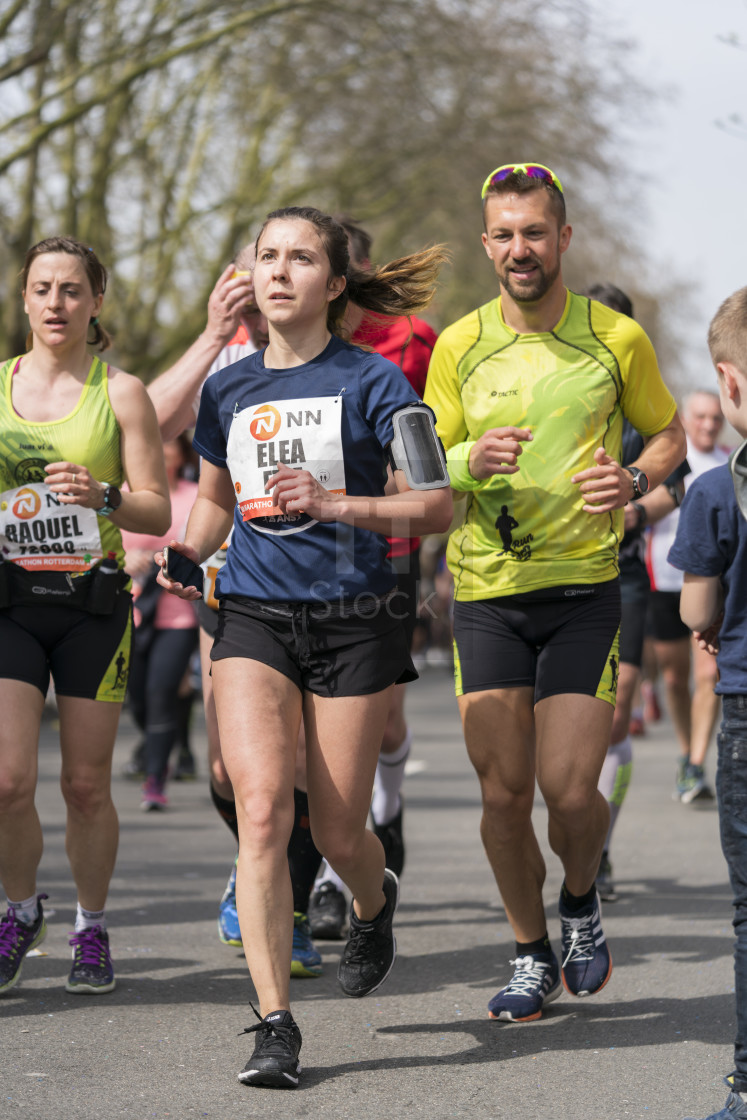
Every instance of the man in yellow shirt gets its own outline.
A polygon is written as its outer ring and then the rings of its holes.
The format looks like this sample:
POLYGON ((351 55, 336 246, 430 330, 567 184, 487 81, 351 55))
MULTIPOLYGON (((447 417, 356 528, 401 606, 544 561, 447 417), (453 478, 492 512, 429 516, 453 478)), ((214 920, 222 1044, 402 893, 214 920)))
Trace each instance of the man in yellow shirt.
POLYGON ((509 165, 494 170, 483 186, 484 246, 498 277, 501 295, 442 332, 433 355, 424 399, 435 411, 454 489, 464 500, 462 524, 451 535, 446 558, 455 580, 455 676, 468 753, 480 779, 483 799, 482 838, 517 943, 513 979, 488 1004, 491 1018, 524 1021, 541 1017, 543 1005, 560 995, 560 977, 571 994, 588 995, 601 989, 613 971, 594 884, 608 823, 608 806, 597 787, 613 716, 618 665, 619 600, 617 550, 623 531, 623 506, 663 480, 685 456, 685 439, 673 399, 662 380, 649 339, 634 321, 565 288, 560 264, 571 240, 562 186, 553 171, 538 164, 509 165), (559 905, 562 959, 560 967, 550 945, 542 900, 545 866, 531 821, 535 777, 549 810, 549 840, 566 872, 559 905), (623 415, 645 438, 644 450, 633 465, 620 466, 623 415))

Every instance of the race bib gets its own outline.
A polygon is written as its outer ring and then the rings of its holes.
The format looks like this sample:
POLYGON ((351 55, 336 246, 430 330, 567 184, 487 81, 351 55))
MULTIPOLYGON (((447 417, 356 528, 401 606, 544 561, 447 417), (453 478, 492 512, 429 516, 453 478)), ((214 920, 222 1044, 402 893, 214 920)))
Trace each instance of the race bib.
POLYGON ((287 534, 303 531, 317 522, 307 514, 282 512, 263 488, 281 462, 292 468, 308 470, 331 494, 346 494, 341 431, 342 397, 300 398, 266 403, 235 412, 227 443, 227 459, 241 516, 255 530, 266 533, 287 534))
POLYGON ((45 482, 27 484, 0 494, 0 549, 3 558, 17 563, 28 570, 86 571, 103 557, 97 514, 93 510, 77 505, 63 504, 45 482))

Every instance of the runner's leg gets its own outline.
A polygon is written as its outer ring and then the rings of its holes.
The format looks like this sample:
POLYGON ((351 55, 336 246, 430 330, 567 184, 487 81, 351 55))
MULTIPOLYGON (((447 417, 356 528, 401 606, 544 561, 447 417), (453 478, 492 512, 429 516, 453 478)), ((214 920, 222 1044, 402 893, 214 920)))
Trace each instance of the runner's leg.
POLYGON ((214 696, 220 731, 223 759, 235 796, 239 833, 239 855, 236 886, 238 912, 247 962, 258 996, 262 1016, 277 1010, 289 1010, 289 987, 293 925, 293 899, 286 851, 293 824, 293 795, 297 738, 301 715, 301 693, 294 683, 276 669, 244 657, 228 657, 212 663, 214 696))

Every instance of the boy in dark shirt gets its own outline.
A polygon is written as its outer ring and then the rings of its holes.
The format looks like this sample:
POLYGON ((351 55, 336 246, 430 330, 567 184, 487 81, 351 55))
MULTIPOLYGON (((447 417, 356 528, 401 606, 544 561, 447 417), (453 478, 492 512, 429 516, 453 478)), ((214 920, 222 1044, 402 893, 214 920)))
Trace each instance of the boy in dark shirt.
MULTIPOLYGON (((733 891, 735 946, 735 982, 737 1025, 734 1071, 725 1079, 730 1091, 725 1107, 707 1120, 747 1120, 747 815, 743 811, 747 798, 747 596, 744 589, 747 576, 747 522, 740 512, 735 487, 740 481, 727 464, 706 472, 694 481, 683 501, 676 538, 668 557, 670 563, 685 572, 680 608, 683 621, 693 630, 701 646, 717 656, 720 678, 715 690, 723 698, 723 720, 718 738, 717 793, 722 846, 733 891)), ((725 417, 747 442, 747 287, 736 292, 721 305, 709 328, 708 341, 712 359, 717 370, 721 403, 725 417)))

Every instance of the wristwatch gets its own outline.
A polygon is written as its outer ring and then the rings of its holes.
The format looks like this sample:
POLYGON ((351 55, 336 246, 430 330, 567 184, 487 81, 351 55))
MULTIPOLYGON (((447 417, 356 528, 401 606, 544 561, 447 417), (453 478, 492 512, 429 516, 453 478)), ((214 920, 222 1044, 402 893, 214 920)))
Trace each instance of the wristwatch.
POLYGON ((626 466, 624 469, 632 476, 633 484, 633 500, 639 499, 648 493, 650 484, 648 477, 643 471, 634 466, 626 466))
POLYGON ((106 485, 104 492, 104 505, 100 508, 94 511, 101 516, 108 516, 120 508, 122 500, 122 494, 118 487, 111 485, 106 485))

